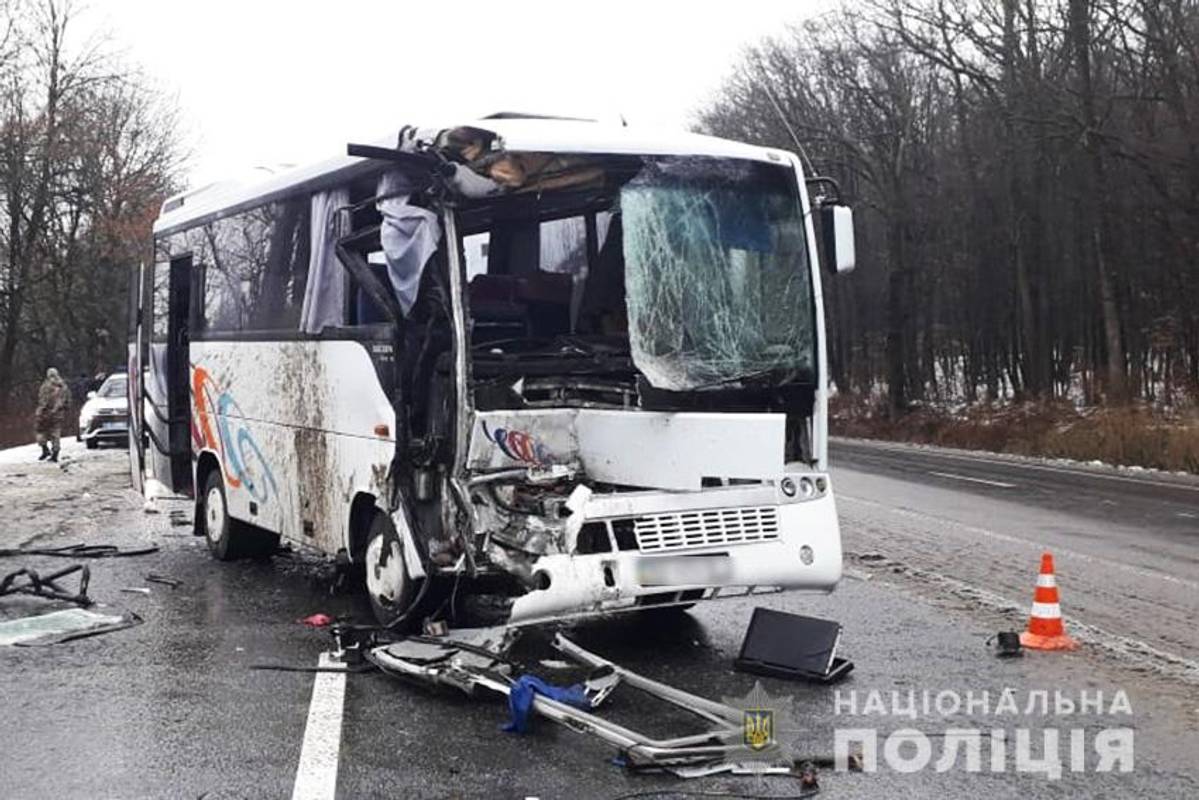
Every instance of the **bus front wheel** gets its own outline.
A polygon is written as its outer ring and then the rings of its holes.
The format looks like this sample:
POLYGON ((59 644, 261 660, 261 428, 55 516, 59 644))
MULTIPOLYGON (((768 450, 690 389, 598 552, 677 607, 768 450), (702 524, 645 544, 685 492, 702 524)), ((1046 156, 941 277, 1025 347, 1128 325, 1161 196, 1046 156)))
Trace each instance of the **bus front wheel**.
POLYGON ((364 558, 366 588, 373 614, 380 625, 390 627, 398 623, 408 610, 415 593, 414 583, 407 573, 403 552, 403 544, 390 519, 382 513, 376 513, 372 519, 368 534, 368 541, 364 558))

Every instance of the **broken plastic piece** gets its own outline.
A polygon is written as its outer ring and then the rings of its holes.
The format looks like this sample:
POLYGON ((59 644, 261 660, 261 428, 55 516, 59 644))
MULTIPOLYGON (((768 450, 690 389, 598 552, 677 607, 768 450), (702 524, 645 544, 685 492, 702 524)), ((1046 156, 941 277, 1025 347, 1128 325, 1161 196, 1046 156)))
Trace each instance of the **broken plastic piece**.
POLYGON ((310 627, 319 628, 330 625, 335 620, 332 616, 322 613, 316 613, 299 620, 301 623, 310 627))

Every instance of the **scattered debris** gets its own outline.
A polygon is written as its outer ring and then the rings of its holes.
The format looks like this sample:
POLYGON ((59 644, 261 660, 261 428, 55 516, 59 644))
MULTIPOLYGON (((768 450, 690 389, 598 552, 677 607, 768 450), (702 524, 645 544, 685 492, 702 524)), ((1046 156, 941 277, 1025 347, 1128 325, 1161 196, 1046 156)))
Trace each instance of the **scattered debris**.
POLYGON ((145 576, 145 580, 148 582, 166 585, 172 588, 180 588, 183 584, 181 581, 157 574, 158 573, 150 573, 145 576))
POLYGON ((51 645, 85 637, 124 629, 142 623, 141 618, 131 612, 113 614, 78 608, 62 610, 0 623, 0 645, 33 646, 51 645))
POLYGON ((118 591, 125 593, 148 595, 151 595, 151 589, 146 587, 123 587, 118 591))
POLYGON ((193 521, 188 515, 186 511, 182 509, 175 509, 170 512, 169 517, 170 524, 176 527, 189 526, 193 525, 193 521))
POLYGON ((1001 631, 988 638, 985 645, 990 646, 994 643, 996 647, 995 656, 1007 658, 1023 656, 1023 652, 1019 633, 1015 631, 1001 631))
POLYGON ((623 668, 589 652, 558 634, 552 645, 570 659, 593 671, 587 683, 567 689, 550 687, 558 699, 538 687, 549 685, 526 676, 512 678, 513 664, 501 653, 451 638, 412 637, 369 649, 366 658, 388 674, 439 686, 450 686, 474 697, 481 689, 507 697, 511 708, 524 707, 576 731, 591 734, 619 748, 619 762, 633 770, 662 770, 680 777, 697 777, 715 773, 792 775, 815 781, 811 767, 788 759, 774 740, 752 754, 745 742, 745 712, 671 687, 623 668), (714 723, 716 728, 700 734, 657 740, 599 717, 588 710, 596 707, 622 682, 714 723))
POLYGON ((90 570, 86 565, 76 564, 43 576, 31 568, 22 568, 5 576, 0 582, 0 596, 15 594, 24 594, 75 603, 81 606, 90 606, 94 601, 86 594, 90 577, 90 570), (57 582, 61 579, 75 573, 80 573, 78 592, 71 593, 57 582))
POLYGON ((334 617, 323 613, 315 613, 298 621, 310 627, 319 628, 328 626, 334 622, 334 617))
POLYGON ((854 669, 853 663, 836 655, 842 632, 841 624, 835 622, 758 607, 754 611, 734 667, 739 671, 797 680, 831 683, 841 680, 854 669))
POLYGON ((562 670, 571 668, 571 665, 566 661, 551 659, 544 659, 539 662, 542 667, 555 670, 562 670))
POLYGON ((158 545, 151 545, 135 548, 123 549, 115 545, 107 544, 85 544, 79 544, 48 548, 28 548, 0 549, 0 557, 23 556, 48 556, 82 558, 127 557, 151 554, 159 550, 158 545))

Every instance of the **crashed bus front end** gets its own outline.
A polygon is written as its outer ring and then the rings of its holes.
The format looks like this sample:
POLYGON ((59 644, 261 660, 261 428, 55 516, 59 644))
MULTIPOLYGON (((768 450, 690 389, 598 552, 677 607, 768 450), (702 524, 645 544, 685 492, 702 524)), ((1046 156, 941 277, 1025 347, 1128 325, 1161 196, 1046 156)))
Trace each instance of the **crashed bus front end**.
MULTIPOLYGON (((787 153, 691 134, 657 136, 593 122, 499 116, 468 126, 423 130, 407 127, 384 144, 350 145, 348 155, 252 182, 219 184, 168 199, 154 227, 155 260, 135 273, 130 304, 131 475, 148 497, 173 493, 195 497, 197 531, 220 560, 271 551, 281 539, 357 565, 378 620, 397 627, 437 618, 456 624, 516 624, 779 589, 832 590, 841 576, 840 538, 826 455, 826 376, 822 298, 810 201, 799 162, 787 153)), ((852 236, 839 245, 838 269, 852 262, 852 236)))
POLYGON ((702 154, 521 152, 507 148, 502 137, 474 128, 411 134, 401 151, 434 154, 451 167, 438 210, 448 242, 447 266, 454 344, 431 375, 431 394, 440 399, 442 455, 395 470, 400 495, 413 498, 393 515, 397 534, 366 553, 368 589, 385 615, 412 605, 412 582, 451 577, 458 593, 454 611, 474 623, 521 624, 620 610, 692 604, 698 600, 788 589, 832 591, 841 576, 841 547, 835 503, 827 471, 825 374, 820 284, 801 168, 790 155, 748 147, 751 159, 702 154), (419 511, 421 503, 443 501, 440 514, 419 511))

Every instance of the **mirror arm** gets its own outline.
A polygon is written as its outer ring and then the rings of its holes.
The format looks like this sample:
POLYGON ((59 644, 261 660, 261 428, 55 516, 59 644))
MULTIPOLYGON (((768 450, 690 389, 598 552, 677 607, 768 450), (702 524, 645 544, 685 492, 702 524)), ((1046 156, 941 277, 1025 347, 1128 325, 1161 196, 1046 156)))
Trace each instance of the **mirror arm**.
POLYGON ((839 184, 837 180, 829 176, 814 176, 805 178, 805 182, 809 187, 821 185, 831 187, 833 195, 833 199, 827 199, 822 196, 820 200, 821 205, 836 204, 842 203, 842 192, 839 184))

